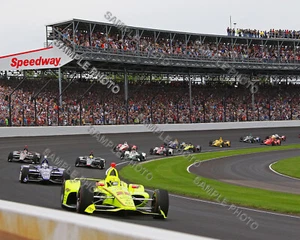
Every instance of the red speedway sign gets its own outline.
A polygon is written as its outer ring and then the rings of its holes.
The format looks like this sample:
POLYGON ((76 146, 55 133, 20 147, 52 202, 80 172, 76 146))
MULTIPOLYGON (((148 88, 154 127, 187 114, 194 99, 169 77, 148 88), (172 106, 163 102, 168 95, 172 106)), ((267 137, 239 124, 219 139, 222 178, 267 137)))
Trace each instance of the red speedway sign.
POLYGON ((73 60, 72 58, 67 55, 60 49, 54 45, 50 47, 46 48, 38 49, 20 53, 3 56, 0 57, 0 71, 29 70, 48 69, 59 68, 65 65, 73 60))

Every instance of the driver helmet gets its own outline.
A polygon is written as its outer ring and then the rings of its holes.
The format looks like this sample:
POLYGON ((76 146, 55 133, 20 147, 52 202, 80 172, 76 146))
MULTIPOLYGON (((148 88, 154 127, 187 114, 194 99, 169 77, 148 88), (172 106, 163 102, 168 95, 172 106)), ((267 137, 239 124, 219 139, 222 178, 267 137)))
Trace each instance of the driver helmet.
POLYGON ((94 156, 93 151, 91 151, 89 155, 90 158, 93 158, 94 156))
POLYGON ((25 151, 28 151, 28 145, 25 145, 24 148, 25 151))
POLYGON ((42 168, 48 168, 48 165, 45 161, 42 165, 42 168))
POLYGON ((132 146, 132 151, 133 151, 137 150, 136 146, 132 146))

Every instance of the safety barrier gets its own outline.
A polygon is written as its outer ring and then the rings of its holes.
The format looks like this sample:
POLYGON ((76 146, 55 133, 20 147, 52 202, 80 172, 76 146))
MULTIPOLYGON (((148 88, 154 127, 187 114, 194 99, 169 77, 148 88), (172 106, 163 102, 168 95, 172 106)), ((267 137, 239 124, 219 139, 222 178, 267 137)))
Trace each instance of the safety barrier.
POLYGON ((59 239, 64 240, 87 240, 141 240, 139 239, 148 240, 182 239, 189 240, 214 240, 211 238, 201 237, 193 235, 176 232, 139 225, 124 222, 92 217, 69 212, 50 209, 5 201, 0 200, 0 239, 39 240, 55 240, 59 239))
POLYGON ((18 137, 41 136, 81 135, 89 134, 90 127, 94 128, 93 132, 98 131, 103 134, 126 133, 158 132, 186 131, 195 131, 214 130, 237 129, 265 128, 292 127, 300 127, 300 120, 294 120, 292 121, 265 121, 243 122, 208 123, 184 124, 148 124, 126 125, 105 125, 83 126, 62 126, 40 127, 4 127, 0 128, 0 137, 18 137))

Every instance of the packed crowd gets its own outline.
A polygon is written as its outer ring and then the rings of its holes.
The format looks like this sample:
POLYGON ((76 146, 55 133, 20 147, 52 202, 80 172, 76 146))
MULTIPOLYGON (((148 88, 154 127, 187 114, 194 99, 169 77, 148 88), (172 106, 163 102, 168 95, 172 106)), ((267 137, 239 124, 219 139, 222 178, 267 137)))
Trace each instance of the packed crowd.
MULTIPOLYGON (((214 83, 199 84, 195 82, 192 86, 192 107, 190 107, 188 83, 179 81, 167 83, 144 82, 140 83, 133 82, 129 84, 128 109, 124 100, 124 91, 114 94, 104 86, 96 83, 86 95, 82 97, 82 93, 89 87, 89 83, 83 82, 72 83, 62 96, 62 107, 59 109, 58 82, 53 80, 47 86, 46 90, 41 91, 36 97, 36 95, 46 81, 36 80, 29 80, 11 95, 11 120, 13 126, 52 125, 64 125, 79 125, 81 120, 81 124, 124 124, 161 123, 197 123, 204 122, 276 120, 300 119, 299 93, 300 87, 296 85, 283 85, 273 86, 269 85, 259 86, 259 90, 255 95, 255 102, 252 106, 251 92, 243 85, 238 87, 227 84, 214 83), (36 120, 35 117, 35 100, 36 102, 36 120)), ((0 126, 9 125, 9 95, 19 82, 15 80, 0 80, 0 126)), ((68 84, 64 82, 63 87, 68 84)))
POLYGON ((278 29, 280 30, 271 29, 268 31, 262 31, 254 29, 241 29, 237 28, 237 29, 228 27, 227 30, 227 35, 230 36, 246 37, 261 38, 283 38, 296 39, 300 39, 300 31, 292 30, 287 30, 289 29, 284 30, 278 29))
MULTIPOLYGON (((77 31, 74 39, 72 30, 65 30, 63 33, 63 38, 75 42, 78 47, 95 48, 100 50, 98 51, 123 52, 137 54, 143 54, 149 57, 161 56, 163 54, 172 57, 187 57, 196 59, 216 57, 227 60, 234 59, 242 61, 275 62, 279 62, 288 63, 300 60, 300 47, 286 46, 287 45, 278 46, 278 44, 270 45, 251 44, 249 47, 247 44, 236 43, 234 44, 221 42, 217 44, 214 42, 203 42, 191 40, 186 43, 185 41, 177 39, 172 40, 164 38, 158 38, 155 42, 153 37, 142 37, 138 39, 133 36, 125 35, 122 39, 122 36, 117 34, 115 35, 111 34, 108 36, 102 32, 96 32, 90 35, 89 33, 81 31, 77 31)), ((243 30, 238 33, 242 35, 247 34, 253 36, 257 36, 257 32, 243 30)), ((266 36, 274 36, 268 34, 266 36)))

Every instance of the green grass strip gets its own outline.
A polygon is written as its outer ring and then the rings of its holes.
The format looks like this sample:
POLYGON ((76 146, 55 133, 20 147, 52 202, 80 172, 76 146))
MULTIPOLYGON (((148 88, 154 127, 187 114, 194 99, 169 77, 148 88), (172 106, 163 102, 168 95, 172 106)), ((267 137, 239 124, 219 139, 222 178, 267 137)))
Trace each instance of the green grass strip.
POLYGON ((278 172, 279 173, 289 176, 297 178, 300 180, 300 156, 298 157, 294 157, 281 160, 276 163, 272 165, 272 169, 278 172))
POLYGON ((300 213, 300 195, 292 194, 239 186, 201 177, 187 172, 187 168, 194 160, 201 161, 222 157, 255 153, 296 149, 300 149, 300 144, 291 144, 293 145, 274 146, 245 149, 231 150, 227 150, 220 152, 210 152, 195 154, 193 160, 183 156, 172 157, 145 163, 138 167, 131 165, 126 166, 120 170, 120 175, 129 182, 141 184, 148 188, 159 188, 166 189, 171 193, 202 199, 214 201, 219 201, 224 198, 227 203, 285 213, 291 213, 296 214, 300 213), (220 195, 218 199, 208 189, 216 190, 220 195), (141 166, 144 168, 141 170, 141 166))

